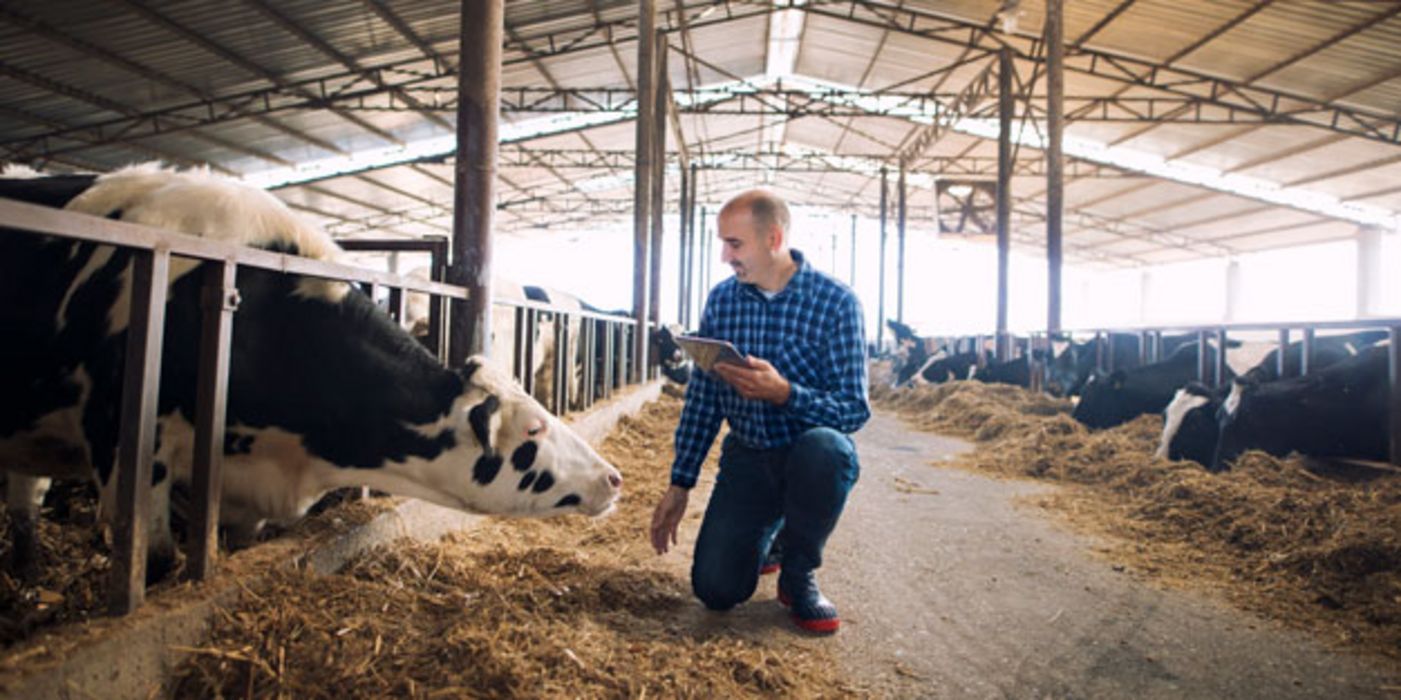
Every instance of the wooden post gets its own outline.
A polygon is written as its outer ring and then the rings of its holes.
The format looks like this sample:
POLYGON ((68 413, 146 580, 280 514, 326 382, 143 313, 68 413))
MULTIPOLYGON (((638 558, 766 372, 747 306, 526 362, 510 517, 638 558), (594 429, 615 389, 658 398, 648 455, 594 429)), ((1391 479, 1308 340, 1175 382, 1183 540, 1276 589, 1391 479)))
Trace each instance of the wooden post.
POLYGON ((121 404, 118 458, 116 473, 116 510, 114 522, 109 610, 114 615, 124 615, 137 609, 144 602, 151 507, 151 479, 155 445, 159 387, 161 379, 161 358, 170 266, 169 249, 132 251, 130 311, 121 404))
POLYGON ((1063 160, 1062 156, 1063 112, 1063 0, 1047 0, 1046 8, 1047 84, 1047 189, 1046 193, 1047 209, 1046 225, 1048 274, 1048 331, 1054 334, 1061 329, 1062 216, 1063 212, 1063 160))
POLYGON ((1010 237, 1010 211, 1012 155, 1010 132, 1015 109, 1012 93, 1013 64, 1010 47, 1003 47, 999 54, 999 124, 996 205, 997 286, 996 331, 998 359, 1003 362, 1007 359, 1004 348, 1007 342, 1008 327, 1010 237))
POLYGON ((650 238, 649 232, 651 196, 652 168, 655 149, 653 144, 655 124, 653 115, 656 92, 654 81, 656 74, 654 62, 656 8, 654 0, 639 0, 637 56, 637 115, 635 129, 634 212, 634 265, 633 310, 636 324, 633 336, 632 361, 628 365, 628 379, 635 384, 644 380, 642 367, 646 365, 649 309, 650 238))
MULTIPOLYGON (((667 67, 667 38, 659 32, 656 36, 654 87, 655 85, 655 101, 653 115, 653 160, 650 214, 651 218, 651 239, 649 285, 649 295, 650 329, 660 328, 661 282, 666 184, 667 97, 670 90, 667 67)), ((644 377, 650 378, 655 369, 650 362, 642 362, 644 377)), ((646 343, 648 334, 644 332, 642 340, 646 343)))
POLYGON ((226 262, 209 262, 204 264, 202 296, 202 318, 197 389, 195 440, 193 456, 191 527, 188 560, 190 578, 203 581, 212 574, 218 551, 218 525, 222 462, 224 453, 227 391, 233 319, 240 299, 235 285, 236 265, 226 262))
POLYGON ((452 302, 449 327, 449 364, 460 367, 469 355, 489 353, 492 310, 492 229, 495 207, 494 190, 497 168, 499 111, 503 36, 504 0, 465 0, 461 3, 458 77, 457 144, 454 191, 452 257, 447 276, 448 282, 466 287, 469 293, 468 300, 452 302))

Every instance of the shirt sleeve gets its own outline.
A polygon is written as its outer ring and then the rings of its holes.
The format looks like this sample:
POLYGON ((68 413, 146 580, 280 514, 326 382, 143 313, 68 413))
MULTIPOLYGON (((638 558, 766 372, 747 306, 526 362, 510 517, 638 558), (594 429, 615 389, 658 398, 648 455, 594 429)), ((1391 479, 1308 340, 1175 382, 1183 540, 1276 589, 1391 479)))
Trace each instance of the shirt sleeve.
MULTIPOLYGON (((703 462, 719 430, 723 417, 719 405, 720 381, 693 365, 686 392, 684 408, 676 430, 674 439, 675 457, 671 473, 671 484, 689 489, 695 485, 703 462)), ((713 292, 703 312, 699 332, 701 336, 710 337, 713 330, 714 297, 713 292)))
POLYGON ((825 350, 830 390, 804 386, 790 379, 790 396, 783 408, 797 420, 812 425, 829 427, 845 433, 854 433, 866 423, 870 416, 863 310, 854 295, 847 294, 842 302, 838 313, 834 314, 834 327, 829 335, 825 350))

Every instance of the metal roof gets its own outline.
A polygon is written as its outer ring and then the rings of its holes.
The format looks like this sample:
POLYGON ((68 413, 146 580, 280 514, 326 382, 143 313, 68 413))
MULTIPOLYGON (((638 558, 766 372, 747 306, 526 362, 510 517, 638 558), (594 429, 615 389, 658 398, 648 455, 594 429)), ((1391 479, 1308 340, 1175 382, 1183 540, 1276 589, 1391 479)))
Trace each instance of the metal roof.
MULTIPOLYGON (((279 187, 275 193, 337 234, 445 234, 451 222, 451 139, 456 94, 458 2, 437 0, 117 2, 10 0, 0 12, 0 160, 98 172, 151 158, 251 176, 341 158, 352 171, 279 187), (394 165, 355 165, 385 154, 408 153, 394 165)), ((1401 208, 1401 2, 1298 0, 1076 0, 1065 7, 1067 146, 1065 245, 1070 262, 1122 265, 1152 264, 1349 238, 1364 220, 1393 225, 1401 208)), ((907 154, 916 185, 910 215, 915 226, 930 226, 933 177, 993 178, 997 143, 976 123, 996 116, 996 97, 984 90, 999 47, 1010 46, 1021 86, 1032 82, 1031 123, 1044 116, 1043 3, 1035 0, 821 0, 768 2, 660 0, 658 24, 671 46, 668 65, 688 154, 703 164, 700 202, 713 206, 754 183, 766 183, 794 203, 874 213, 879 194, 879 170, 907 154)), ((539 231, 626 220, 630 213, 637 4, 629 0, 524 0, 507 2, 498 224, 505 231, 539 231)), ((1016 245, 1039 250, 1044 239, 1044 163, 1032 137, 1018 149, 1013 226, 1016 245)), ((668 130, 674 169, 678 134, 668 130)), ((675 170, 667 205, 677 206, 675 170)))

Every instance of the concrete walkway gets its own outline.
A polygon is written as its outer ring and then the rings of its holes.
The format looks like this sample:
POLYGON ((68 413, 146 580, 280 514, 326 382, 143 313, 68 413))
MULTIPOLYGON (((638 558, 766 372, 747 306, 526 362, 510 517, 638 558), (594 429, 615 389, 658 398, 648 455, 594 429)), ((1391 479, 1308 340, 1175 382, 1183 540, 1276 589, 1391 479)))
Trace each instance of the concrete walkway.
POLYGON ((877 415, 857 437, 864 472, 833 539, 820 578, 825 592, 840 605, 845 626, 833 641, 850 677, 881 697, 1000 698, 1401 698, 1401 665, 1332 652, 1308 636, 1189 593, 1152 589, 1089 554, 1094 541, 1067 531, 1012 500, 1050 487, 1024 482, 999 481, 928 464, 970 448, 966 443, 912 430, 893 416, 877 415))

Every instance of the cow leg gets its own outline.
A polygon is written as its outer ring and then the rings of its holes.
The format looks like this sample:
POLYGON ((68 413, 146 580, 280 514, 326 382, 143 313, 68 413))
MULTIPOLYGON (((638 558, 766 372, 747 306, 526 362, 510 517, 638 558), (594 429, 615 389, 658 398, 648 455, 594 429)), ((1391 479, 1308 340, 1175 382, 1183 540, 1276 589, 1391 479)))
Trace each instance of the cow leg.
MULTIPOLYGON (((171 489, 173 477, 164 462, 158 460, 153 464, 152 473, 150 512, 147 535, 148 547, 146 580, 148 584, 161 580, 175 568, 181 557, 177 550, 171 526, 171 489)), ((116 478, 109 478, 102 488, 101 509, 103 521, 111 527, 116 511, 116 478)))
POLYGON ((5 565, 7 570, 14 572, 24 581, 30 583, 36 581, 40 572, 39 562, 38 521, 43 500, 51 484, 51 479, 11 472, 7 473, 6 501, 11 521, 11 549, 5 565))

